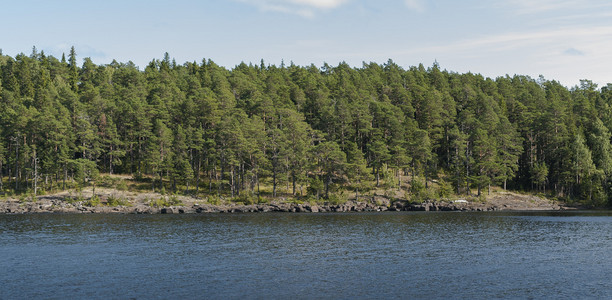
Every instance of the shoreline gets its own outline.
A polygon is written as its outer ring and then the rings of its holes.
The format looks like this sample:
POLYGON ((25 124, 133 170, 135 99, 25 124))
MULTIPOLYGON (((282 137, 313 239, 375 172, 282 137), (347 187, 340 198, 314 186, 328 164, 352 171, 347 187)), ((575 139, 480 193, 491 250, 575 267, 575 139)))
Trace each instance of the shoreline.
POLYGON ((171 196, 178 199, 180 204, 159 206, 153 205, 150 199, 168 199, 167 196, 151 193, 131 193, 108 189, 95 194, 101 198, 100 205, 88 205, 92 195, 77 202, 69 191, 51 195, 38 196, 35 201, 10 198, 5 200, 0 200, 0 214, 33 214, 56 213, 81 214, 91 213, 136 214, 188 214, 211 213, 244 213, 291 212, 323 213, 330 212, 372 212, 395 211, 470 211, 475 212, 498 211, 546 211, 575 210, 579 208, 565 206, 541 197, 507 192, 496 193, 483 202, 477 201, 470 202, 466 200, 452 201, 448 200, 428 201, 421 203, 412 203, 406 200, 392 199, 381 196, 362 197, 359 201, 349 200, 341 204, 324 203, 300 203, 285 201, 281 198, 268 203, 252 204, 231 203, 223 204, 211 204, 202 199, 183 196, 171 196), (110 197, 123 199, 127 205, 118 205, 114 206, 106 205, 107 201, 110 197))

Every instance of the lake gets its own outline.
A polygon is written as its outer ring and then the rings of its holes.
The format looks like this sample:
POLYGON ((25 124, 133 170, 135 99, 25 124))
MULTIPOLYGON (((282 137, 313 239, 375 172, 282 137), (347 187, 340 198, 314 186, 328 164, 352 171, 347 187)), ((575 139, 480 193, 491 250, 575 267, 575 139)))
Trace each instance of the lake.
POLYGON ((464 299, 506 298, 603 299, 612 296, 612 211, 580 211, 576 212, 492 212, 485 213, 433 212, 340 213, 312 214, 291 213, 174 215, 60 215, 0 215, 0 299, 58 298, 133 299, 171 298, 200 299, 334 299, 411 298, 464 299))

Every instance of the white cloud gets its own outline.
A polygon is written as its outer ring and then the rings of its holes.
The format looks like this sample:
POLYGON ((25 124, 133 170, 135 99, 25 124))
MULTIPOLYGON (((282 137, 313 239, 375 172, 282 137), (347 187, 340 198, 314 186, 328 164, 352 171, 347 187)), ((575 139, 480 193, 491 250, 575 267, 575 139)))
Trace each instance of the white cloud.
POLYGON ((347 3, 350 0, 236 0, 238 1, 258 7, 261 11, 268 11, 295 14, 309 18, 314 17, 318 12, 331 10, 339 7, 347 3))
MULTIPOLYGON (((524 32, 511 33, 498 35, 486 36, 479 38, 460 41, 446 45, 433 46, 423 50, 437 52, 450 52, 471 51, 475 50, 480 51, 496 52, 508 50, 514 50, 537 45, 544 46, 543 48, 549 49, 569 43, 579 43, 584 46, 605 40, 610 40, 610 46, 612 46, 612 27, 606 27, 568 28, 564 28, 552 30, 537 31, 524 33, 524 32)), ((565 50, 573 46, 565 46, 565 50)))
POLYGON ((410 9, 421 13, 425 11, 426 9, 425 4, 421 1, 423 0, 404 0, 405 5, 410 9))
POLYGON ((532 0, 510 0, 504 2, 504 5, 509 8, 520 14, 536 14, 551 11, 565 9, 575 10, 587 8, 594 9, 599 8, 610 7, 611 5, 610 1, 600 0, 540 0, 536 1, 532 0))
POLYGON ((347 2, 347 0, 290 0, 287 2, 291 2, 299 5, 303 5, 321 9, 330 9, 335 8, 347 2))
POLYGON ((443 44, 432 44, 428 46, 414 47, 404 51, 399 51, 385 54, 395 59, 410 58, 417 58, 422 62, 428 62, 437 59, 441 62, 443 67, 459 72, 473 71, 491 77, 502 76, 506 74, 521 74, 536 77, 541 74, 547 78, 557 80, 568 86, 572 86, 584 78, 592 79, 601 86, 608 82, 612 82, 612 75, 609 71, 612 67, 612 53, 608 50, 612 48, 612 26, 602 26, 600 27, 563 28, 551 30, 488 35, 477 38, 453 41, 443 44))

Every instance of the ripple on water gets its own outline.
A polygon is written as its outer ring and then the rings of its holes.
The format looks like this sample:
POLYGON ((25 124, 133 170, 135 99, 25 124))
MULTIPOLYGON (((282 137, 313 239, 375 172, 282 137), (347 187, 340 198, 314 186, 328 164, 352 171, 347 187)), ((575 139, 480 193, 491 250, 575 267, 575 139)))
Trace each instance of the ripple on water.
POLYGON ((321 214, 239 214, 181 215, 0 215, 0 283, 0 298, 245 298, 426 298, 605 298, 611 291, 612 218, 611 212, 519 213, 401 213, 321 214))

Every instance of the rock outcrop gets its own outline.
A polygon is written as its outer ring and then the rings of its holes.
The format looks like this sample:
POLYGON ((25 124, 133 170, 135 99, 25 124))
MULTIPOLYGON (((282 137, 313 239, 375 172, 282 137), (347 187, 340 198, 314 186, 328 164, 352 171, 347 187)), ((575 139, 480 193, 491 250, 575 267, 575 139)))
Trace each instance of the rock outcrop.
POLYGON ((185 200, 186 204, 163 207, 156 207, 142 201, 128 201, 129 205, 123 206, 108 206, 104 205, 88 206, 86 201, 74 201, 71 197, 53 196, 40 196, 34 201, 19 201, 15 199, 0 200, 0 214, 51 213, 113 213, 136 214, 174 214, 197 213, 238 213, 283 212, 314 213, 339 212, 366 212, 389 211, 490 211, 513 210, 559 210, 565 208, 549 200, 529 195, 523 195, 511 193, 497 193, 486 201, 468 201, 463 199, 452 201, 428 201, 421 203, 414 203, 404 200, 393 200, 378 196, 367 198, 363 197, 364 201, 348 201, 340 204, 330 203, 299 203, 275 201, 271 203, 255 204, 246 205, 237 203, 215 205, 185 200))

